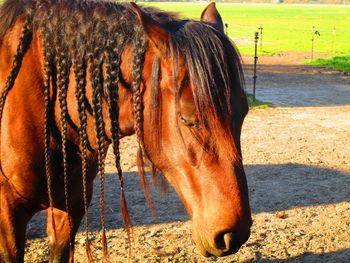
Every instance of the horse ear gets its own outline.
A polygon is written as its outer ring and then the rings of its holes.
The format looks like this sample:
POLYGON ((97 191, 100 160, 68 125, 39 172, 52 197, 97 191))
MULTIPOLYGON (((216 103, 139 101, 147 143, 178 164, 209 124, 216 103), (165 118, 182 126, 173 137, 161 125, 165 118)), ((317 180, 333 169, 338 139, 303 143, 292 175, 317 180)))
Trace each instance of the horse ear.
POLYGON ((221 32, 224 33, 224 29, 223 22, 221 16, 216 8, 216 6, 215 2, 212 2, 204 9, 201 15, 201 21, 206 22, 212 23, 214 27, 221 32))
POLYGON ((167 54, 170 37, 169 33, 164 29, 162 28, 160 24, 140 9, 140 8, 136 3, 132 2, 131 3, 131 4, 145 32, 146 36, 150 43, 150 44, 154 51, 156 51, 159 55, 163 55, 167 54))

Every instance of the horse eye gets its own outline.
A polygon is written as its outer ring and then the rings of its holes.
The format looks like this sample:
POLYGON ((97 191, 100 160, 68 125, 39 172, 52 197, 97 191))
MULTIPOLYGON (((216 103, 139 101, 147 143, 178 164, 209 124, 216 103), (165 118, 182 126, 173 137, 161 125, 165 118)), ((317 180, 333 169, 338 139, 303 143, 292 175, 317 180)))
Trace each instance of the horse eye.
POLYGON ((180 116, 180 120, 187 126, 194 129, 198 129, 196 130, 200 129, 200 127, 199 122, 190 121, 190 120, 183 118, 185 117, 180 116))

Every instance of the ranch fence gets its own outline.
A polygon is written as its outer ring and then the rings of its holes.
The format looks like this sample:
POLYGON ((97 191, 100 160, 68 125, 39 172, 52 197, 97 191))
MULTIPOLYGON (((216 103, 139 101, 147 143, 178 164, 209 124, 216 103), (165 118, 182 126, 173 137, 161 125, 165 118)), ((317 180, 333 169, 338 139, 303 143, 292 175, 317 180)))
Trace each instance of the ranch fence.
POLYGON ((254 43, 255 45, 255 33, 258 32, 260 41, 259 44, 260 48, 260 52, 263 52, 262 46, 263 42, 263 37, 262 39, 263 31, 263 27, 262 25, 255 27, 249 27, 231 23, 225 23, 225 27, 226 35, 230 37, 233 41, 238 40, 245 42, 247 43, 245 44, 254 43))
MULTIPOLYGON (((350 39, 346 41, 342 41, 340 35, 346 33, 350 33, 350 30, 337 30, 335 27, 326 29, 324 28, 320 28, 316 26, 312 26, 311 31, 310 46, 311 60, 318 54, 315 53, 321 53, 333 55, 340 54, 346 54, 336 49, 338 44, 348 44, 350 47, 350 39)), ((281 44, 282 43, 271 42, 267 42, 263 37, 265 34, 266 28, 261 24, 254 27, 248 26, 244 26, 232 23, 225 23, 225 31, 226 35, 230 37, 238 46, 252 44, 252 50, 254 49, 255 39, 255 33, 258 32, 259 34, 259 47, 258 49, 260 54, 269 53, 268 46, 271 45, 281 44)), ((296 29, 301 32, 300 36, 309 38, 308 34, 304 33, 310 32, 309 29, 301 30, 296 29)))
MULTIPOLYGON (((225 27, 226 35, 235 40, 235 38, 231 35, 234 33, 244 34, 245 39, 254 43, 254 57, 253 78, 253 101, 257 100, 256 99, 256 95, 255 97, 256 91, 257 73, 258 51, 258 44, 260 47, 260 52, 262 52, 262 46, 263 26, 257 27, 258 28, 252 27, 247 27, 234 24, 225 23, 225 27), (240 30, 229 28, 229 25, 232 26, 238 27, 240 30), (252 32, 254 33, 253 37, 249 37, 248 35, 252 34, 252 32), (255 31, 252 31, 252 29, 255 29, 255 31), (260 43, 259 41, 260 38, 260 43)), ((234 35, 237 36, 237 34, 234 35)))
MULTIPOLYGON (((269 44, 277 44, 274 43, 263 41, 264 32, 265 29, 262 24, 255 27, 248 26, 244 26, 232 23, 224 23, 226 35, 234 41, 238 47, 243 46, 251 46, 251 50, 254 50, 254 57, 253 80, 253 100, 255 100, 255 94, 257 78, 257 72, 258 52, 260 55, 267 53, 269 44)), ((338 30, 334 27, 329 29, 319 28, 315 26, 312 26, 311 31, 310 45, 311 61, 320 53, 328 54, 333 55, 345 53, 337 51, 336 50, 337 45, 347 43, 348 43, 350 47, 350 40, 345 42, 338 39, 338 35, 346 33, 350 33, 350 31, 338 30)), ((301 33, 306 33, 306 30, 301 30, 300 29, 301 33)))
POLYGON ((320 53, 325 53, 333 55, 337 54, 336 53, 336 45, 338 44, 349 43, 350 46, 350 41, 344 42, 346 41, 341 41, 337 40, 337 38, 338 34, 345 33, 349 33, 350 31, 340 30, 338 30, 334 27, 330 29, 324 29, 313 26, 311 31, 312 35, 311 40, 311 59, 315 58, 314 57, 315 52, 320 53))

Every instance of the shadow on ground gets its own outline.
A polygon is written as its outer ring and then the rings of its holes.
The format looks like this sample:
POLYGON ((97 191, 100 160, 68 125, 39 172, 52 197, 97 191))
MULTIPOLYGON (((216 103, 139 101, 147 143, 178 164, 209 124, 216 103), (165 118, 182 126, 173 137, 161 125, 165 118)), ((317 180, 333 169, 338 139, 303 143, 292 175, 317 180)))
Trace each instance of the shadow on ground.
MULTIPOLYGON (((350 193, 348 187, 350 184, 350 174, 345 172, 317 167, 298 164, 283 164, 279 165, 249 165, 245 166, 249 188, 252 212, 256 213, 286 210, 295 207, 314 206, 339 203, 350 200, 350 193)), ((156 222, 151 218, 151 211, 147 205, 142 191, 139 185, 138 177, 136 173, 125 173, 126 195, 134 225, 144 225, 156 223, 165 223, 181 221, 185 221, 189 219, 180 200, 174 191, 171 189, 167 195, 158 191, 151 187, 152 198, 156 213, 156 222)), ((119 187, 115 173, 106 175, 106 185, 105 189, 106 193, 106 224, 108 229, 121 228, 122 224, 118 203, 119 187)), ((95 190, 93 199, 89 210, 90 230, 100 230, 99 207, 99 190, 98 180, 95 180, 95 190)), ((36 238, 45 236, 45 215, 40 213, 32 219, 29 225, 28 232, 28 238, 36 238)))
POLYGON ((332 169, 328 169, 310 165, 292 164, 270 165, 249 165, 245 166, 248 181, 252 211, 254 213, 269 212, 289 209, 294 207, 315 206, 330 204, 334 204, 350 200, 350 192, 348 187, 350 184, 350 174, 348 173, 332 169))
MULTIPOLYGON (((299 107, 327 106, 342 105, 346 105, 350 104, 350 73, 319 67, 303 65, 258 65, 257 70, 256 99, 271 103, 276 106, 299 107)), ((248 93, 253 93, 253 65, 247 64, 244 68, 246 84, 246 89, 248 93)))

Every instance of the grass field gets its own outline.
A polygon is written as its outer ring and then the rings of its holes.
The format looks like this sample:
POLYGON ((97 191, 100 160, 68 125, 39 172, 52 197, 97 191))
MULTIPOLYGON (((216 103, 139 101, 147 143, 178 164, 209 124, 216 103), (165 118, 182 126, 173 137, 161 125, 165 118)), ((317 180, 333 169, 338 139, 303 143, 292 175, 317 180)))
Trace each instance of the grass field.
POLYGON ((254 107, 265 108, 270 106, 270 103, 264 102, 257 99, 254 100, 252 94, 247 94, 248 103, 250 107, 254 107))
POLYGON ((340 70, 350 71, 350 55, 345 55, 347 56, 337 56, 327 59, 323 59, 319 58, 319 59, 313 61, 307 62, 304 64, 313 65, 328 67, 340 70))
MULTIPOLYGON (((321 34, 316 36, 315 47, 315 52, 341 54, 350 54, 350 7, 346 6, 298 5, 258 5, 224 4, 218 3, 217 6, 225 22, 229 24, 229 36, 240 39, 253 37, 253 33, 261 24, 263 27, 263 53, 268 54, 272 54, 284 51, 311 51, 312 26, 321 34), (251 33, 238 33, 231 30, 242 31, 248 31, 251 33), (232 25, 234 24, 252 28, 242 28, 232 25), (324 41, 334 41, 334 44, 324 41), (333 34, 333 27, 335 30, 333 34)), ((151 3, 142 3, 146 6, 150 5, 158 7, 165 10, 180 12, 186 17, 198 19, 207 3, 167 3, 153 2, 151 3)), ((237 44, 242 54, 250 54, 254 52, 253 44, 249 43, 248 44, 242 43, 247 41, 238 40, 237 44)))

